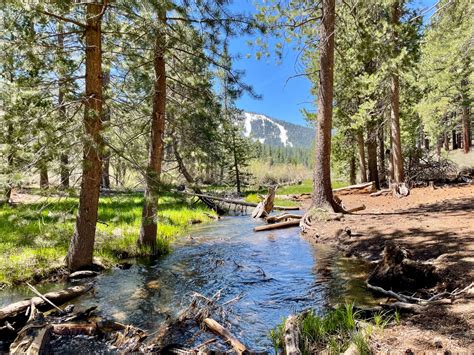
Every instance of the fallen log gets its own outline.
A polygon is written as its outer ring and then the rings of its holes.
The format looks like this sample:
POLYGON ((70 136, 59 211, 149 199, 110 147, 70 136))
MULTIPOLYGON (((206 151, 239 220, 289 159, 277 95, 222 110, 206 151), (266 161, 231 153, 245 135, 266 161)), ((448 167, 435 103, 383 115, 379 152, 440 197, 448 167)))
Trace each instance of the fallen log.
POLYGON ((283 214, 276 216, 269 216, 265 218, 266 222, 269 223, 274 223, 287 220, 288 219, 301 219, 302 217, 302 215, 300 215, 284 213, 285 214, 283 214))
POLYGON ((212 318, 205 318, 203 321, 210 330, 217 334, 221 336, 227 341, 231 344, 238 354, 240 354, 244 353, 247 349, 245 345, 243 344, 233 335, 225 328, 212 318))
POLYGON ((287 228, 297 226, 299 226, 300 222, 300 219, 296 220, 293 220, 282 222, 265 225, 255 227, 254 230, 256 232, 269 230, 287 228))
POLYGON ((271 186, 273 187, 269 187, 268 193, 264 199, 264 200, 259 203, 256 207, 252 213, 252 218, 261 218, 265 217, 269 215, 273 209, 274 205, 274 201, 276 189, 276 185, 275 187, 271 186))
MULTIPOLYGON (((231 199, 220 197, 202 194, 187 192, 183 191, 179 193, 181 193, 190 196, 201 197, 218 201, 224 202, 224 203, 240 205, 250 207, 257 207, 258 204, 241 200, 231 199)), ((273 209, 276 210, 286 211, 299 210, 298 206, 289 207, 291 206, 274 206, 273 209)))
POLYGON ((291 314, 285 322, 284 338, 285 348, 285 353, 288 355, 301 355, 301 352, 299 348, 299 330, 297 317, 291 314))
POLYGON ((370 197, 375 197, 383 195, 387 195, 392 194, 392 189, 388 188, 390 189, 383 189, 376 192, 370 194, 370 197))
POLYGON ((61 324, 52 324, 52 333, 59 335, 85 335, 89 336, 97 334, 98 327, 96 323, 63 323, 61 324))
POLYGON ((364 205, 360 205, 362 206, 359 206, 346 210, 347 213, 351 213, 364 210, 366 209, 366 206, 364 205))
MULTIPOLYGON (((0 309, 0 326, 7 322, 10 324, 14 324, 14 328, 18 331, 27 322, 28 318, 26 314, 31 305, 34 305, 39 311, 44 312, 53 309, 53 306, 40 297, 33 297, 31 299, 17 302, 0 309)), ((44 294, 43 297, 47 299, 53 304, 60 305, 65 303, 83 294, 92 289, 93 285, 90 284, 83 285, 67 288, 63 290, 44 294)), ((0 331, 0 336, 3 334, 0 331)))
POLYGON ((341 195, 357 193, 358 194, 367 193, 371 193, 376 191, 375 182, 370 182, 361 184, 353 185, 345 187, 334 189, 333 190, 334 193, 341 195))

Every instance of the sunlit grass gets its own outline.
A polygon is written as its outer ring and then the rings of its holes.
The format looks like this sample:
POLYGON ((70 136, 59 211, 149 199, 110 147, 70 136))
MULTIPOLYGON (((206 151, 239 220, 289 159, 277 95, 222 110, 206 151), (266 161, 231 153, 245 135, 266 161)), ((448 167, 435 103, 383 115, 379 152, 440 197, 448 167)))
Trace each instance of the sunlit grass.
MULTIPOLYGON (((298 324, 300 332, 300 339, 299 348, 303 354, 311 354, 325 352, 332 354, 338 354, 343 353, 352 342, 360 354, 372 354, 368 341, 371 331, 367 328, 381 330, 392 321, 392 316, 386 313, 382 314, 377 314, 371 319, 362 320, 358 312, 354 311, 354 304, 345 304, 329 311, 323 315, 317 315, 314 311, 310 311, 298 316, 298 324)), ((278 354, 280 349, 284 346, 284 332, 286 319, 269 332, 269 337, 271 340, 276 354, 278 354)))
MULTIPOLYGON (((0 206, 0 284, 10 284, 34 278, 40 278, 53 270, 64 266, 64 260, 74 228, 78 202, 77 198, 65 197, 61 198, 49 197, 38 203, 25 204, 12 207, 6 205, 0 206)), ((95 249, 95 256, 100 258, 105 265, 115 264, 120 258, 139 256, 144 252, 138 248, 136 243, 140 227, 143 199, 141 194, 128 194, 101 198, 100 200, 95 249)), ((157 244, 161 255, 170 252, 170 243, 177 236, 185 232, 191 223, 210 221, 208 214, 212 212, 200 205, 192 207, 182 198, 172 195, 161 197, 159 203, 157 244)))

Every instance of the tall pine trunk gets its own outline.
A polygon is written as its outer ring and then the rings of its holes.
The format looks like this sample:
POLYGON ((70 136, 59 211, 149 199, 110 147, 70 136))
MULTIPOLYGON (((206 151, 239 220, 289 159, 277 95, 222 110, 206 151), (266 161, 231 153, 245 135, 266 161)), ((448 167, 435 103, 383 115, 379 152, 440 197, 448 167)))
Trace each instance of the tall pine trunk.
POLYGON ((85 132, 85 138, 83 154, 82 178, 78 212, 74 234, 70 244, 67 259, 68 269, 77 270, 92 264, 97 219, 102 167, 101 158, 103 144, 101 134, 102 126, 101 122, 103 101, 102 92, 101 16, 104 5, 94 4, 87 4, 85 37, 86 53, 85 106, 84 122, 85 132))
POLYGON ((40 189, 45 190, 49 188, 49 177, 47 163, 44 161, 40 161, 39 167, 40 177, 40 189))
MULTIPOLYGON (((66 151, 66 147, 63 147, 63 151, 60 155, 60 179, 61 187, 65 189, 69 187, 69 180, 70 176, 69 165, 69 157, 66 151)), ((64 81, 65 77, 64 73, 61 70, 60 76, 58 94, 58 110, 61 124, 66 122, 66 111, 65 102, 64 98, 66 90, 66 86, 64 81)), ((58 23, 58 49, 60 59, 64 54, 64 40, 63 27, 61 23, 58 23)))
POLYGON ((364 136, 362 130, 359 130, 357 133, 358 156, 359 158, 359 169, 361 181, 361 183, 363 183, 367 182, 366 162, 365 153, 365 149, 364 136))
MULTIPOLYGON (((399 183, 404 182, 404 165, 402 153, 400 132, 399 105, 399 81, 398 70, 395 68, 391 76, 391 127, 392 147, 391 151, 392 155, 394 182, 399 183)), ((400 6, 399 1, 395 1, 392 10, 392 19, 393 33, 392 38, 394 49, 394 53, 397 54, 398 50, 396 42, 396 32, 398 31, 397 27, 399 26, 400 18, 400 6)))
POLYGON ((379 126, 378 134, 379 152, 379 170, 380 184, 385 186, 386 182, 386 173, 385 154, 384 133, 384 126, 383 124, 379 126))
POLYGON ((334 201, 331 183, 330 165, 331 145, 331 137, 333 106, 333 82, 334 60, 334 37, 335 15, 335 0, 322 0, 322 18, 320 28, 320 64, 318 94, 318 111, 316 141, 315 152, 315 162, 313 180, 313 184, 312 207, 320 207, 335 210, 340 209, 334 201))
POLYGON ((239 194, 241 193, 241 182, 239 165, 238 158, 236 150, 235 131, 232 131, 233 155, 234 163, 234 168, 236 176, 235 175, 236 181, 236 186, 238 195, 239 194))
MULTIPOLYGON (((165 52, 165 34, 162 27, 156 35, 154 59, 154 66, 155 76, 152 113, 151 122, 151 131, 148 164, 145 179, 145 199, 142 214, 142 219, 138 245, 149 248, 154 256, 159 251, 156 249, 157 227, 156 216, 157 212, 161 169, 163 154, 163 138, 165 126, 166 98, 166 75, 165 60, 164 56, 165 52)), ((161 17, 162 26, 166 26, 164 13, 161 17)))
MULTIPOLYGON (((103 156, 102 155, 103 166, 101 183, 101 187, 105 189, 110 189, 110 150, 104 147, 103 156)), ((103 72, 103 89, 106 93, 110 82, 110 67, 107 65, 105 70, 103 72)), ((106 105, 103 110, 103 115, 102 122, 106 125, 110 120, 110 108, 106 105)), ((107 96, 106 99, 107 102, 107 96)))
POLYGON ((374 181, 377 189, 380 189, 380 185, 379 180, 377 162, 377 133, 375 127, 373 123, 369 123, 367 126, 368 132, 367 148, 368 162, 369 177, 369 181, 374 181))
POLYGON ((11 177, 14 168, 15 152, 14 137, 13 139, 14 132, 13 123, 9 120, 7 127, 7 136, 6 138, 8 150, 7 157, 7 174, 9 175, 5 192, 5 198, 8 204, 12 202, 13 182, 11 179, 11 177))
POLYGON ((349 165, 349 175, 350 185, 352 185, 356 184, 356 160, 354 155, 353 154, 350 158, 349 165))
POLYGON ((470 129, 471 124, 470 120, 469 111, 469 101, 466 94, 467 80, 463 79, 461 85, 463 89, 462 96, 462 111, 461 115, 462 123, 463 150, 465 154, 469 153, 471 144, 470 129))

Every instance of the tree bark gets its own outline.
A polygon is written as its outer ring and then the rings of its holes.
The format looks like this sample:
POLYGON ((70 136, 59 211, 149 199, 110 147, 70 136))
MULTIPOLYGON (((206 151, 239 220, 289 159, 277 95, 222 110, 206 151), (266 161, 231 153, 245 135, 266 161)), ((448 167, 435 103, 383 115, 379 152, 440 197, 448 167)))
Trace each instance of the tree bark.
MULTIPOLYGON (((102 174, 101 187, 105 189, 110 189, 110 149, 104 149, 102 158, 103 164, 103 170, 102 174)), ((110 81, 110 68, 108 64, 103 72, 103 89, 105 92, 108 88, 110 81)), ((106 106, 103 111, 103 115, 102 122, 106 125, 110 120, 110 108, 106 106)))
POLYGON ((444 134, 444 149, 447 151, 449 151, 449 136, 447 131, 445 131, 444 134))
POLYGON ((233 131, 232 133, 233 149, 234 166, 236 177, 236 183, 237 193, 240 194, 241 192, 241 182, 240 175, 239 164, 236 149, 235 132, 233 131))
POLYGON ((40 165, 39 169, 40 175, 40 189, 45 190, 49 188, 49 179, 48 172, 47 163, 43 161, 40 161, 40 165))
POLYGON ((462 118, 463 140, 463 151, 465 154, 469 153, 470 149, 471 142, 470 137, 470 126, 469 107, 469 103, 467 99, 465 94, 463 94, 462 101, 463 99, 462 108, 462 118))
POLYGON ((379 180, 377 162, 377 135, 375 127, 373 123, 369 123, 367 126, 368 132, 367 148, 368 162, 369 177, 369 181, 374 181, 375 183, 376 189, 380 189, 380 185, 379 180))
POLYGON ((87 26, 85 30, 86 57, 85 104, 84 124, 85 130, 85 139, 83 151, 82 178, 78 212, 74 234, 70 244, 67 259, 68 268, 73 271, 92 264, 98 209, 101 175, 102 171, 101 157, 103 144, 101 135, 102 127, 101 121, 103 100, 102 93, 102 78, 101 23, 102 11, 106 5, 93 4, 87 3, 86 20, 87 26))
POLYGON ((366 162, 365 155, 365 149, 364 136, 362 130, 357 131, 357 143, 358 147, 359 163, 359 168, 361 179, 361 183, 363 183, 367 182, 366 162))
POLYGON ((386 175, 385 153, 384 134, 384 127, 382 124, 379 128, 378 134, 379 152, 379 171, 380 183, 381 185, 385 185, 387 180, 386 175))
MULTIPOLYGON (((63 151, 60 156, 60 179, 61 187, 65 189, 69 187, 69 183, 70 173, 68 163, 69 165, 69 156, 65 151, 67 147, 63 147, 63 151)), ((58 109, 60 121, 62 123, 66 122, 66 107, 64 106, 65 102, 64 98, 66 90, 64 81, 60 80, 59 82, 58 99, 58 109)), ((58 23, 58 42, 59 58, 64 54, 64 40, 63 27, 61 23, 58 23)), ((64 74, 61 70, 60 74, 62 79, 64 78, 64 74)))
MULTIPOLYGON (((156 248, 157 228, 156 216, 157 212, 161 169, 163 153, 163 138, 165 126, 166 98, 166 75, 165 60, 164 56, 165 52, 165 34, 163 28, 156 35, 154 61, 155 80, 154 85, 153 104, 151 122, 151 131, 148 164, 145 179, 145 196, 140 233, 138 243, 140 246, 150 248, 152 254, 156 255, 158 251, 156 248)), ((166 26, 165 13, 160 14, 161 25, 166 26)))
MULTIPOLYGON (((6 139, 8 144, 7 163, 8 169, 7 171, 8 175, 11 175, 13 173, 15 154, 15 149, 13 137, 14 133, 13 123, 9 120, 7 131, 8 131, 6 139)), ((6 188, 5 192, 5 196, 7 203, 11 203, 11 197, 13 188, 13 184, 11 176, 9 176, 8 179, 6 188)))
POLYGON ((315 153, 315 162, 313 180, 313 184, 312 207, 318 207, 327 208, 333 210, 339 210, 339 206, 334 201, 331 184, 330 164, 331 148, 331 137, 333 106, 333 81, 334 59, 335 0, 322 0, 322 18, 320 28, 320 56, 318 96, 318 114, 315 153))
MULTIPOLYGON (((392 152, 394 175, 394 180, 396 183, 400 183, 404 181, 404 167, 401 144, 399 114, 399 81, 398 70, 395 69, 391 77, 391 125, 392 147, 391 152, 392 152)), ((395 53, 398 54, 398 46, 396 42, 396 33, 400 20, 400 6, 399 1, 395 1, 392 10, 392 18, 393 34, 392 39, 395 53)))
POLYGON ((356 184, 356 164, 355 157, 356 156, 352 155, 349 162, 349 176, 351 186, 356 184))

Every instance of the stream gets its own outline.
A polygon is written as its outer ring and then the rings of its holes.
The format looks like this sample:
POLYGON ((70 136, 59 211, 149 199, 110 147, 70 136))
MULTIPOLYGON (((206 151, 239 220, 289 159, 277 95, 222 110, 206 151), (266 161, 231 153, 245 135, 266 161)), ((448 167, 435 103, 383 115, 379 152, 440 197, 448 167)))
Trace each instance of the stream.
MULTIPOLYGON (((194 291, 210 297, 220 290, 222 304, 239 296, 242 297, 232 304, 231 332, 252 350, 272 350, 272 345, 267 333, 289 314, 311 308, 321 313, 329 304, 347 301, 355 301, 359 304, 371 304, 375 300, 362 288, 369 267, 358 260, 344 258, 330 247, 323 245, 313 245, 299 236, 299 228, 295 228, 254 233, 252 228, 264 222, 252 220, 249 216, 224 217, 216 222, 193 226, 187 235, 177 239, 173 246, 173 252, 153 263, 135 262, 129 270, 116 269, 103 273, 95 279, 95 292, 84 295, 73 301, 78 311, 96 305, 99 313, 122 323, 131 324, 152 332, 169 316, 174 317, 179 311, 188 306, 194 291)), ((0 294, 0 307, 33 295, 28 289, 20 287, 3 290, 0 294)), ((72 285, 68 283, 40 284, 38 288, 42 293, 72 285)))

